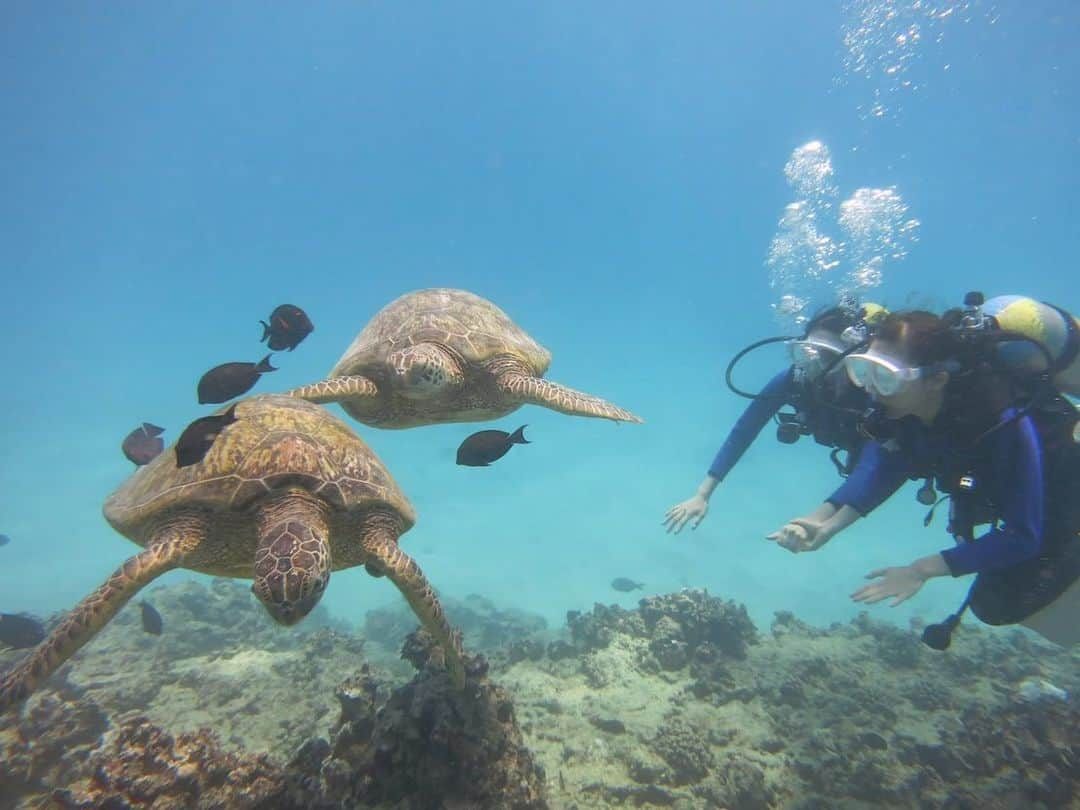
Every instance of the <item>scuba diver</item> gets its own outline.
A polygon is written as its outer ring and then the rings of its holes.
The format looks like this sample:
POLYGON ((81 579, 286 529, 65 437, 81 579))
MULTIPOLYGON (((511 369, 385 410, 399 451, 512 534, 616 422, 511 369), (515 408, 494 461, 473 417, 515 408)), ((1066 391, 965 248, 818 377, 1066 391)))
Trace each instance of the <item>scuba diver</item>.
POLYGON ((709 499, 718 485, 736 465, 770 419, 777 420, 777 441, 790 445, 806 434, 822 445, 833 448, 830 457, 842 476, 853 467, 864 438, 856 430, 857 420, 869 403, 866 394, 849 383, 840 362, 842 357, 867 342, 874 324, 887 312, 880 305, 868 303, 858 309, 852 306, 833 307, 822 312, 809 321, 801 338, 782 337, 768 338, 750 345, 736 355, 727 368, 726 381, 733 392, 752 400, 731 430, 694 495, 668 510, 663 523, 669 533, 679 533, 688 521, 695 530, 706 517, 709 499), (759 394, 751 394, 738 389, 732 381, 732 371, 742 357, 756 348, 776 342, 786 342, 793 363, 772 378, 759 394), (792 411, 781 410, 786 405, 792 406, 792 411))
POLYGON ((929 578, 976 574, 961 608, 947 619, 924 629, 923 641, 936 650, 948 649, 952 632, 968 607, 982 622, 993 625, 1023 624, 1062 646, 1080 642, 1080 413, 1066 395, 1080 395, 1080 323, 1063 310, 1025 298, 1003 297, 984 303, 980 293, 969 293, 963 310, 952 310, 941 317, 917 310, 884 317, 869 347, 842 360, 852 383, 868 392, 878 407, 862 424, 870 437, 848 479, 813 514, 790 521, 768 537, 793 552, 814 550, 890 497, 908 479, 924 480, 917 499, 931 507, 923 523, 928 527, 941 500, 950 499, 948 529, 956 545, 905 565, 871 571, 866 578, 875 580, 852 593, 854 601, 870 604, 891 598, 893 607, 914 596, 929 578), (990 526, 977 537, 976 526, 990 526))

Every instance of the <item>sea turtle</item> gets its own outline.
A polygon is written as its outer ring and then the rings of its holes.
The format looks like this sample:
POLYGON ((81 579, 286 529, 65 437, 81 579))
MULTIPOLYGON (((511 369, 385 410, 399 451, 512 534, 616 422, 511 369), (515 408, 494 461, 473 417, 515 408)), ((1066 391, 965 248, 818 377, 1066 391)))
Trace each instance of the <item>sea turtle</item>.
POLYGON ((381 309, 358 335, 325 380, 291 390, 288 394, 319 403, 337 402, 357 421, 381 428, 406 428, 437 423, 483 421, 502 417, 526 403, 541 405, 563 413, 641 423, 641 418, 605 400, 543 379, 552 356, 492 302, 465 290, 436 288, 407 293, 381 309))
POLYGON ((253 591, 277 623, 293 625, 314 608, 325 590, 331 571, 362 565, 374 576, 385 575, 399 588, 424 626, 443 647, 445 661, 456 685, 465 683, 459 636, 451 630, 437 597, 417 564, 398 547, 398 537, 415 523, 415 511, 379 459, 344 422, 317 405, 292 397, 264 395, 238 402, 236 420, 224 428, 201 462, 179 468, 171 448, 134 473, 105 501, 104 516, 114 529, 146 549, 123 563, 99 588, 82 600, 33 652, 0 680, 0 711, 19 702, 91 638, 143 587, 170 569, 182 568, 218 576, 254 579, 253 591))

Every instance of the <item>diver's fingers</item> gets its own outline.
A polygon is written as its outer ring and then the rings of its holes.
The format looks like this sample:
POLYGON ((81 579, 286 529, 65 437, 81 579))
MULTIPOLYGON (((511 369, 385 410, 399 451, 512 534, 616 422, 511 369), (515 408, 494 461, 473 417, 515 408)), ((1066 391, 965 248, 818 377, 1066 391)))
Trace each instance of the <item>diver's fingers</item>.
POLYGON ((872 571, 865 575, 865 579, 871 579, 881 577, 885 575, 888 569, 876 569, 872 571))

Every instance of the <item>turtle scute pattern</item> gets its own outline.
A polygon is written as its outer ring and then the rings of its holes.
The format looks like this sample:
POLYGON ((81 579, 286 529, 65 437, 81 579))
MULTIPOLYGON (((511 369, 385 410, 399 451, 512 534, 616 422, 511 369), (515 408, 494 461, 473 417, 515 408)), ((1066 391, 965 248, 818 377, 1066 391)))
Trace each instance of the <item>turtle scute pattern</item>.
POLYGON ((542 376, 550 366, 551 354, 513 321, 495 304, 469 291, 445 288, 432 288, 405 294, 379 311, 356 338, 332 370, 331 377, 364 373, 385 363, 392 351, 423 342, 434 342, 450 348, 467 366, 482 364, 499 355, 509 355, 523 362, 533 375, 542 376))
MULTIPOLYGON (((202 508, 217 520, 217 530, 208 538, 206 551, 184 565, 211 574, 224 574, 219 565, 201 569, 199 562, 212 550, 223 564, 250 567, 254 552, 253 523, 237 517, 258 498, 289 485, 301 486, 346 516, 338 515, 338 523, 355 522, 363 509, 386 506, 400 517, 403 532, 414 525, 416 518, 413 507, 374 452, 345 423, 322 408, 299 399, 278 395, 261 395, 239 403, 236 410, 238 421, 223 431, 201 462, 177 469, 172 450, 159 454, 152 462, 136 471, 105 503, 104 516, 117 531, 145 547, 157 525, 176 509, 202 508)), ((333 536, 335 558, 355 558, 354 539, 338 533, 333 536)), ((335 559, 335 569, 346 567, 335 559)))
POLYGON ((599 397, 542 378, 551 363, 551 354, 493 303, 465 290, 437 288, 410 292, 389 303, 369 321, 331 370, 328 379, 291 390, 289 395, 321 403, 337 402, 356 420, 376 427, 398 429, 441 423, 487 421, 505 416, 524 404, 537 404, 565 414, 639 423, 643 421, 634 414, 599 397))
POLYGON ((284 526, 287 534, 310 535, 309 528, 325 531, 334 570, 364 564, 373 573, 386 576, 398 587, 424 626, 441 645, 454 685, 464 687, 463 653, 459 635, 450 628, 434 590, 414 560, 398 547, 398 537, 415 523, 414 510, 375 454, 345 424, 318 406, 289 396, 258 396, 237 404, 238 421, 226 426, 202 462, 177 469, 172 447, 135 472, 105 503, 104 513, 111 526, 146 549, 123 563, 103 584, 79 603, 41 643, 0 680, 0 711, 20 703, 44 680, 99 631, 142 588, 167 571, 178 567, 218 575, 253 578, 260 537, 257 525, 284 526))

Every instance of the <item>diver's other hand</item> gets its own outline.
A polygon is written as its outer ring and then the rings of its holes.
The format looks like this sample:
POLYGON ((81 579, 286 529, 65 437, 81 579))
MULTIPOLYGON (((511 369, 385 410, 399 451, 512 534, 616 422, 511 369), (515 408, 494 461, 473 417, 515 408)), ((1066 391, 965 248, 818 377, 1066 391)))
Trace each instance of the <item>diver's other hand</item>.
POLYGON ((794 553, 816 550, 825 544, 832 535, 824 530, 822 522, 807 518, 796 518, 784 524, 779 530, 766 535, 766 539, 774 541, 780 546, 794 553))
POLYGON ((708 500, 700 494, 696 494, 690 498, 676 505, 667 511, 663 524, 666 528, 667 533, 679 533, 689 521, 692 529, 696 529, 708 514, 708 500))
POLYGON ((866 575, 866 579, 877 579, 877 581, 862 587, 850 595, 854 601, 870 604, 892 597, 891 606, 895 607, 910 598, 921 589, 929 575, 917 565, 893 567, 873 570, 866 575))

